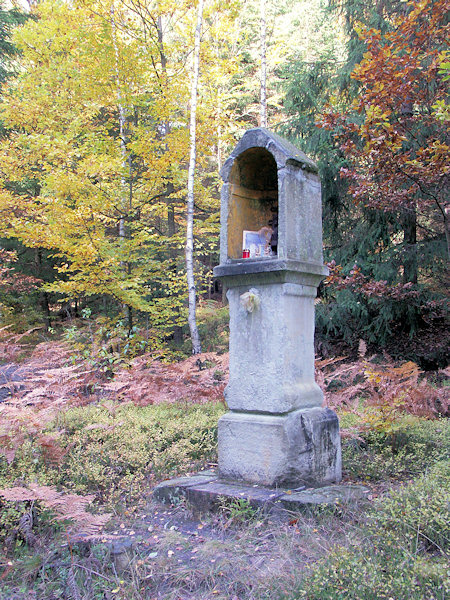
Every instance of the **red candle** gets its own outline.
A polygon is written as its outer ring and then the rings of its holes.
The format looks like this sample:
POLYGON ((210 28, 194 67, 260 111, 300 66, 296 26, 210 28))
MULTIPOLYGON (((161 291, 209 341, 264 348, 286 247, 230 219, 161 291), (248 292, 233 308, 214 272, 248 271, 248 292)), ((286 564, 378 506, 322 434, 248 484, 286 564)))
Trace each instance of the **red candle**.
POLYGON ((250 256, 250 250, 248 249, 244 249, 242 255, 243 258, 249 258, 250 256))

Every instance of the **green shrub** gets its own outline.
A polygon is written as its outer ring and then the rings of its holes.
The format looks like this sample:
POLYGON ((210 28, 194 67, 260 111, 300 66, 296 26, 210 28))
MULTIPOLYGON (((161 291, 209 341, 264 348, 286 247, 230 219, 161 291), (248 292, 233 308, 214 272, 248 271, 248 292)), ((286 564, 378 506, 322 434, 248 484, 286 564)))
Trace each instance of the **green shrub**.
POLYGON ((410 485, 393 493, 388 497, 376 501, 368 516, 367 526, 362 529, 349 547, 337 547, 304 578, 300 589, 292 598, 315 600, 426 600, 446 598, 450 592, 450 579, 448 575, 446 551, 449 547, 449 529, 448 509, 450 498, 450 471, 448 463, 439 463, 428 473, 410 485))
MULTIPOLYGON (((350 477, 358 479, 377 480, 388 478, 398 479, 417 476, 429 467, 440 461, 444 460, 448 457, 450 448, 450 427, 447 419, 429 421, 410 416, 406 416, 399 421, 395 431, 390 432, 376 431, 363 431, 359 433, 360 439, 348 439, 343 441, 342 448, 344 470, 350 477)), ((343 426, 354 425, 354 417, 340 418, 343 426)))
MULTIPOLYGON (((199 308, 197 317, 199 334, 202 341, 202 347, 203 351, 208 352, 214 351, 220 354, 228 351, 229 337, 229 306, 220 307, 217 302, 210 301, 205 303, 199 308)), ((189 354, 191 350, 189 346, 189 354)))
POLYGON ((392 492, 376 506, 376 512, 370 515, 371 521, 370 528, 374 536, 379 537, 381 542, 384 535, 394 534, 404 549, 413 555, 422 550, 444 553, 450 550, 450 521, 449 517, 450 497, 450 461, 444 461, 433 466, 427 474, 405 488, 392 492))
POLYGON ((59 462, 49 462, 44 451, 35 443, 27 442, 18 451, 12 463, 8 465, 4 458, 0 458, 0 487, 12 486, 18 480, 24 483, 33 482, 46 485, 59 485, 79 493, 95 493, 100 501, 108 503, 126 503, 138 501, 155 481, 195 470, 209 461, 216 460, 216 434, 218 418, 223 411, 223 405, 213 404, 197 406, 163 405, 140 407, 130 404, 74 408, 62 413, 49 429, 61 431, 57 442, 68 451, 59 462))
POLYGON ((437 600, 445 597, 450 591, 450 580, 445 577, 446 561, 441 558, 432 558, 425 560, 421 557, 409 556, 397 548, 395 538, 385 538, 385 548, 335 548, 330 554, 327 560, 317 568, 313 572, 303 583, 302 588, 293 598, 312 600, 437 600))
POLYGON ((68 343, 72 350, 72 363, 77 363, 81 358, 103 375, 111 376, 117 367, 129 365, 132 359, 146 352, 151 352, 162 345, 162 336, 153 330, 145 330, 134 325, 130 331, 123 319, 102 317, 92 318, 90 308, 84 308, 81 312, 81 319, 74 322, 63 330, 63 339, 68 343))

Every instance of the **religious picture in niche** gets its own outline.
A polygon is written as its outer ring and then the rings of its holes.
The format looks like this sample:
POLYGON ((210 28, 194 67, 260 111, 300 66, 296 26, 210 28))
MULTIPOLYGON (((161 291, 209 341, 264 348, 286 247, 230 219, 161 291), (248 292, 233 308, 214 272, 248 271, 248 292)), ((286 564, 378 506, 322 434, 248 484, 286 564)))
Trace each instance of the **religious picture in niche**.
POLYGON ((243 250, 249 250, 249 258, 261 258, 274 256, 273 255, 270 242, 272 234, 272 228, 265 226, 258 231, 243 230, 243 250))

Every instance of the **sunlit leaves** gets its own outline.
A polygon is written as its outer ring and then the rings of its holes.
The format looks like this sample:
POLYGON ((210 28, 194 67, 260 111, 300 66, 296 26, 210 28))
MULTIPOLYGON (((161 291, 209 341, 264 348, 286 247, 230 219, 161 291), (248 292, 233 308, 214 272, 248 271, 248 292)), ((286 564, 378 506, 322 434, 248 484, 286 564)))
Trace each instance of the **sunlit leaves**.
MULTIPOLYGON (((354 111, 363 117, 361 124, 355 124, 351 116, 341 114, 331 109, 323 116, 322 126, 339 131, 337 135, 351 166, 342 172, 351 181, 351 192, 355 200, 368 206, 388 210, 418 210, 418 214, 429 215, 430 210, 436 211, 436 218, 446 220, 444 207, 448 170, 448 111, 446 107, 447 87, 445 79, 445 46, 449 27, 446 21, 448 0, 425 0, 408 3, 406 16, 398 19, 392 31, 383 35, 376 29, 359 28, 359 34, 368 47, 363 59, 354 69, 352 77, 360 83, 361 91, 353 104, 354 111), (363 144, 356 143, 355 133, 363 144)), ((434 226, 428 220, 427 227, 434 226)))
MULTIPOLYGON (((22 52, 21 75, 5 89, 1 111, 9 132, 0 149, 1 177, 0 209, 2 235, 18 238, 25 246, 48 248, 59 261, 60 278, 51 287, 71 297, 94 294, 110 295, 121 303, 149 312, 155 321, 179 324, 186 291, 183 262, 184 211, 187 157, 188 153, 187 120, 191 34, 195 8, 190 2, 134 2, 130 5, 83 0, 70 3, 50 1, 34 6, 35 19, 17 32, 16 43, 22 52), (119 118, 121 109, 125 117, 125 136, 120 135, 119 118), (169 211, 173 212, 173 224, 169 224, 169 211)), ((218 99, 226 79, 226 57, 219 50, 235 12, 234 4, 223 8, 212 2, 207 16, 209 37, 204 44, 205 87, 201 89, 198 136, 200 170, 211 169, 209 154, 223 118, 217 111, 218 99)), ((201 242, 201 255, 214 251, 213 237, 217 238, 217 220, 201 225, 219 207, 209 186, 197 182, 199 215, 195 231, 201 242)))

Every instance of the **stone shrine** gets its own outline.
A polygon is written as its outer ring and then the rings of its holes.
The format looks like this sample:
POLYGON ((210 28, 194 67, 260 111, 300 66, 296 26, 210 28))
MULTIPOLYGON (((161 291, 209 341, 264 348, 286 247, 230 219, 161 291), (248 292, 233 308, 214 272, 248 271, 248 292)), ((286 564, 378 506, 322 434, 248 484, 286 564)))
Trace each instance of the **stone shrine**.
POLYGON ((222 168, 220 264, 213 272, 226 285, 230 311, 230 375, 225 394, 229 412, 219 419, 219 478, 272 487, 320 486, 341 481, 341 458, 338 418, 332 410, 322 407, 323 395, 314 378, 314 303, 318 284, 327 274, 322 252, 321 191, 316 166, 307 156, 289 142, 263 128, 256 128, 246 132, 222 168))

